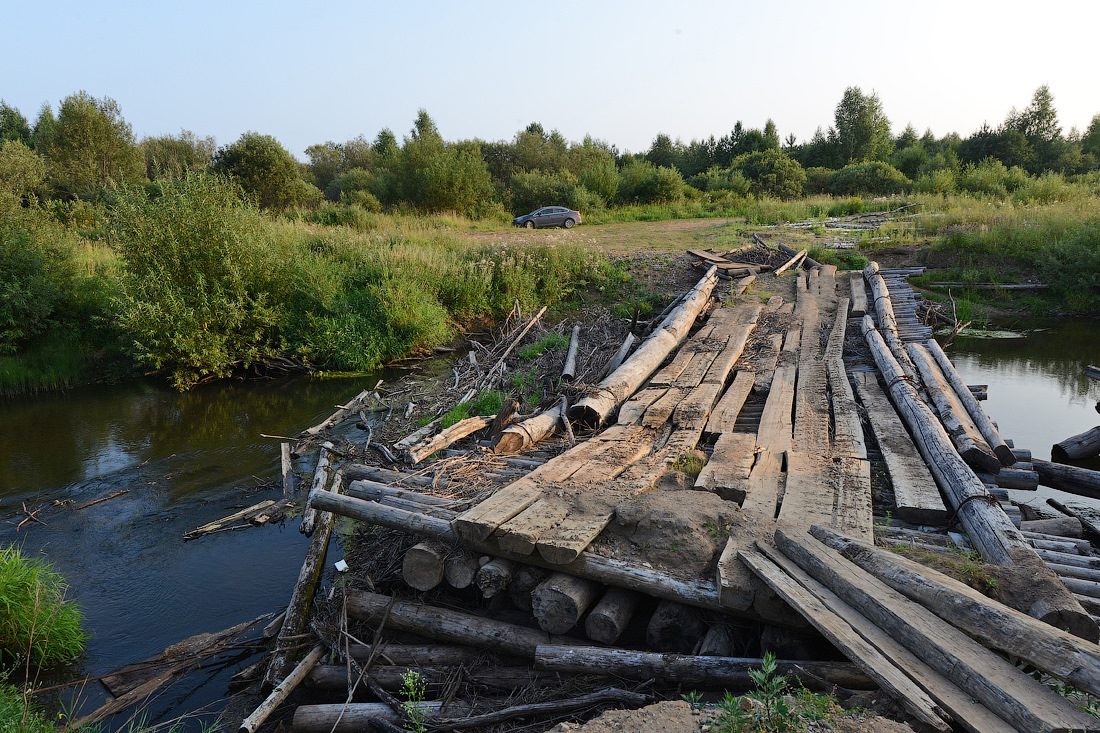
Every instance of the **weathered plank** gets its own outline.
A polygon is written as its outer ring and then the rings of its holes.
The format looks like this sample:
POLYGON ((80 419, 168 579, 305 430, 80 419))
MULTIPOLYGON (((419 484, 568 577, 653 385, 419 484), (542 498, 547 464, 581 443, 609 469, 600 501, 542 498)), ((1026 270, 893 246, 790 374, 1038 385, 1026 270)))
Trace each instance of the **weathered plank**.
POLYGON ((518 515, 500 526, 494 534, 500 547, 506 551, 524 555, 528 555, 534 552, 537 540, 545 532, 567 516, 569 512, 569 505, 557 498, 547 497, 537 501, 518 515))
POLYGON ((755 437, 749 434, 728 432, 720 435, 716 441, 711 456, 696 479, 695 487, 715 492, 724 499, 743 503, 745 496, 747 483, 754 459, 755 437))
POLYGON ((916 604, 839 555, 806 532, 778 530, 775 541, 782 552, 881 628, 887 630, 934 669, 953 680, 956 684, 1021 731, 1064 731, 1098 729, 1097 720, 993 652, 983 647, 950 624, 945 624, 929 610, 916 604))
POLYGON ((861 318, 867 314, 868 306, 868 302, 862 272, 855 271, 850 274, 850 287, 851 317, 856 318, 861 318))
POLYGON ((946 521, 948 513, 934 479, 897 414, 878 384, 876 375, 868 372, 855 372, 856 388, 881 451, 893 486, 896 507, 895 514, 900 519, 920 524, 938 525, 946 521))
POLYGON ((715 435, 732 432, 738 416, 748 396, 753 388, 755 380, 755 373, 750 370, 738 370, 733 382, 723 395, 712 411, 703 432, 709 435, 715 435))

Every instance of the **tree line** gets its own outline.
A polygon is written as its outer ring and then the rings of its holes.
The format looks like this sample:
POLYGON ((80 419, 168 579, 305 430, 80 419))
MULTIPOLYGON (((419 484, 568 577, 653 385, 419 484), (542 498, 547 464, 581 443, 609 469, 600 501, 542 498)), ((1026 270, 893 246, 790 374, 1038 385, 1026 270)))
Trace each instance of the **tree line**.
POLYGON ((17 109, 0 100, 0 180, 14 192, 56 202, 98 202, 115 186, 146 184, 192 171, 208 171, 229 176, 263 209, 277 212, 331 202, 360 207, 368 211, 455 212, 474 217, 523 212, 551 202, 588 211, 616 205, 675 203, 686 197, 734 195, 791 198, 807 194, 885 194, 912 190, 951 194, 977 167, 997 165, 1024 175, 1089 173, 1100 167, 1100 114, 1093 118, 1085 131, 1063 133, 1049 88, 1044 84, 1022 110, 1013 109, 996 128, 986 124, 964 139, 954 132, 938 138, 929 130, 920 135, 910 124, 895 137, 879 97, 855 87, 848 88, 835 108, 833 124, 800 143, 792 133, 781 140, 776 124, 769 119, 763 129, 747 128, 739 120, 728 134, 685 143, 658 133, 647 151, 632 154, 592 137, 574 143, 534 122, 507 141, 445 140, 429 114, 421 109, 409 133, 400 140, 390 129, 380 130, 372 141, 362 136, 340 143, 330 141, 309 146, 306 161, 298 161, 274 137, 251 131, 219 148, 213 139, 186 131, 136 140, 116 101, 79 92, 62 99, 56 111, 44 104, 33 124, 17 109))

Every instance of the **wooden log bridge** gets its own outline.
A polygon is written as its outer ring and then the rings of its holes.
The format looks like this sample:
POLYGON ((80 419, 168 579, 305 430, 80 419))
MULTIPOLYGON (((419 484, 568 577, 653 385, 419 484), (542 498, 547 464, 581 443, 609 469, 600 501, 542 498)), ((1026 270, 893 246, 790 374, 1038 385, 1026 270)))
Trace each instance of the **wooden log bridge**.
MULTIPOLYGON (((692 252, 710 268, 691 291, 674 302, 627 359, 614 341, 603 364, 578 365, 575 352, 566 372, 606 375, 564 413, 559 396, 495 438, 493 459, 512 464, 462 495, 464 478, 444 478, 345 464, 347 496, 314 485, 309 506, 414 535, 422 540, 404 555, 404 581, 418 590, 477 587, 495 603, 515 603, 539 624, 477 635, 469 618, 452 623, 428 608, 362 593, 348 597, 348 614, 375 619, 394 612, 389 622, 448 643, 486 645, 510 654, 541 659, 542 669, 588 671, 590 666, 551 660, 548 634, 584 635, 601 644, 645 637, 649 648, 596 653, 573 643, 561 657, 629 661, 643 670, 673 662, 644 655, 723 648, 720 618, 727 615, 822 636, 928 729, 977 731, 1100 730, 1099 724, 986 647, 1019 659, 1091 694, 1099 693, 1100 629, 1078 599, 1100 609, 1087 539, 1052 537, 1033 524, 1020 531, 1021 511, 986 488, 1032 470, 1030 455, 1004 440, 916 313, 921 298, 905 282, 913 271, 885 269, 872 262, 863 272, 843 273, 788 251, 774 270, 758 266, 754 282, 735 283, 716 274, 740 265, 729 253, 692 252), (942 538, 957 529, 1004 580, 997 601, 875 545, 904 542, 913 527, 877 534, 875 515, 940 532, 911 534, 942 538), (537 461, 523 453, 542 446, 537 461), (752 288, 768 291, 767 303, 752 288)), ((478 439, 428 431, 406 448, 411 464, 450 444, 449 456, 478 439)), ((1051 466, 1034 460, 1039 475, 1051 466)))

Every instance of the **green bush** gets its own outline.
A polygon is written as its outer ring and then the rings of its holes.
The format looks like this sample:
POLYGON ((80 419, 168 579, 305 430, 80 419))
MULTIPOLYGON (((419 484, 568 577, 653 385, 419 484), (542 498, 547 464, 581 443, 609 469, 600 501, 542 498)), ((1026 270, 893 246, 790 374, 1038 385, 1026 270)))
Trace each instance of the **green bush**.
POLYGON ((619 202, 631 204, 665 204, 676 203, 682 200, 684 180, 678 170, 669 168, 656 166, 650 162, 635 160, 623 167, 620 173, 620 183, 618 188, 619 202))
POLYGON ((806 180, 806 173, 800 164, 780 149, 769 149, 740 156, 733 161, 731 168, 738 170, 751 182, 752 194, 759 196, 773 196, 783 199, 797 198, 802 195, 803 187, 806 180))
POLYGON ((956 178, 959 190, 975 194, 992 196, 1003 199, 1028 183, 1029 177, 1025 170, 1016 166, 1008 168, 997 159, 988 158, 977 164, 967 164, 956 178))
POLYGON ((884 162, 875 161, 848 165, 830 175, 826 186, 828 193, 839 196, 859 194, 886 195, 905 192, 910 184, 909 179, 894 167, 884 162))
POLYGON ((952 171, 945 169, 941 169, 928 172, 920 176, 914 183, 913 190, 920 193, 946 195, 954 193, 957 187, 956 178, 952 171))
POLYGON ((266 223, 257 211, 240 199, 237 187, 225 179, 198 174, 188 174, 182 178, 160 183, 160 196, 150 197, 140 190, 131 190, 121 197, 114 210, 113 225, 117 250, 125 266, 118 295, 119 321, 139 359, 158 368, 170 368, 174 384, 182 389, 208 377, 226 377, 238 366, 247 368, 262 355, 272 351, 279 316, 272 290, 278 289, 282 267, 267 245, 266 223))
POLYGON ((829 177, 834 171, 830 169, 821 167, 812 167, 805 169, 806 179, 803 188, 803 193, 807 196, 813 196, 825 194, 829 177))
POLYGON ((63 579, 47 564, 41 560, 25 558, 14 546, 0 549, 0 659, 6 658, 37 666, 65 661, 82 653, 87 635, 82 628, 82 616, 78 607, 70 600, 66 599, 68 588, 63 579))

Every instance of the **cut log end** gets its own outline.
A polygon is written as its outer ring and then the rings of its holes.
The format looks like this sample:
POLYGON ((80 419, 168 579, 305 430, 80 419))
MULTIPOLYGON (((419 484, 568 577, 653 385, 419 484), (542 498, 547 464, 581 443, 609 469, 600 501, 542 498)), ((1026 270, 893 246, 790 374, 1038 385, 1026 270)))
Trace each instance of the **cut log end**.
POLYGON ((584 429, 595 429, 600 426, 601 418, 599 412, 585 405, 578 404, 570 408, 569 413, 569 419, 574 423, 584 429))

